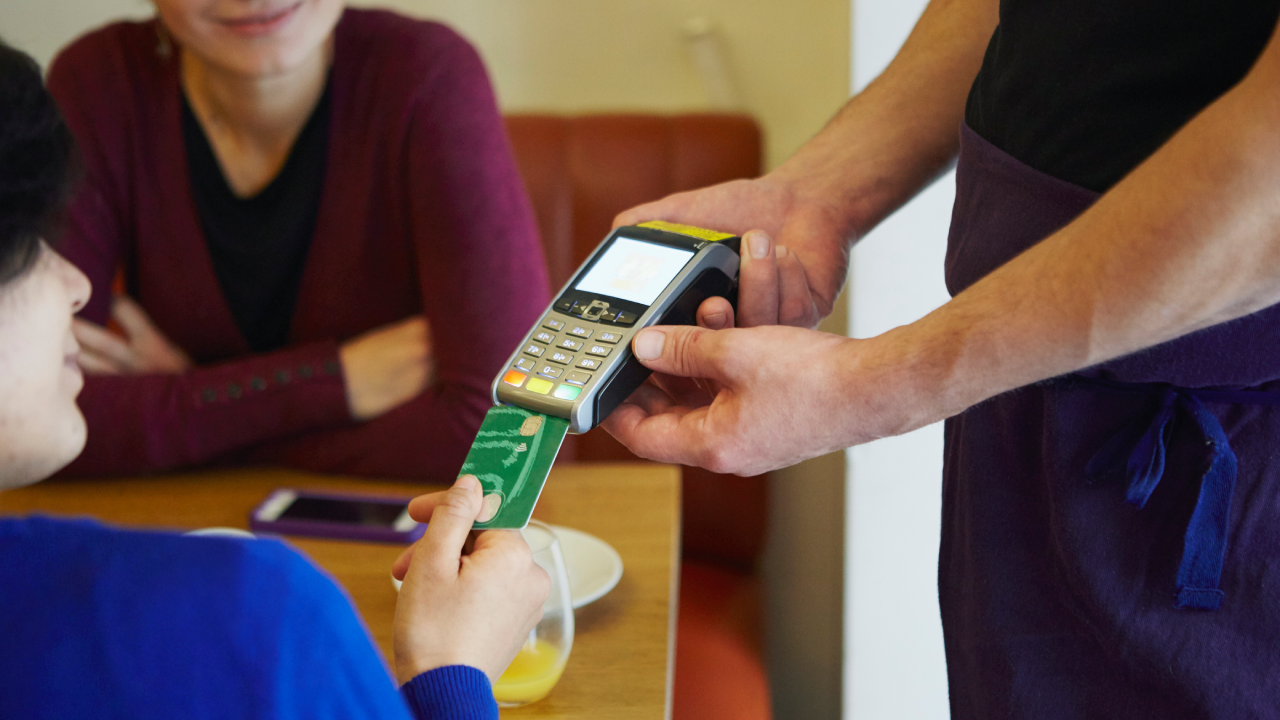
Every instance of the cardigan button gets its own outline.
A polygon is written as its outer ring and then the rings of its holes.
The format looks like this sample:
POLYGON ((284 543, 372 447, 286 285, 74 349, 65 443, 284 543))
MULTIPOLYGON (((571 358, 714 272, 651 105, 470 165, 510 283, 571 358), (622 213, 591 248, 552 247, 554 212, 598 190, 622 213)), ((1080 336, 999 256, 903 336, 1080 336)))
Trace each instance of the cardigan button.
POLYGON ((298 368, 297 373, 300 378, 307 379, 311 378, 313 374, 313 369, 309 366, 304 365, 298 368))
POLYGON ((251 389, 255 391, 261 391, 265 389, 267 385, 266 381, 260 377, 252 377, 249 384, 251 389))
POLYGON ((291 381, 291 376, 288 370, 282 369, 275 370, 274 377, 275 381, 279 384, 287 384, 291 381))
POLYGON ((339 363, 336 361, 329 361, 324 364, 324 371, 327 375, 332 376, 338 375, 341 370, 339 363))
POLYGON ((227 385, 227 395, 232 399, 239 399, 242 394, 242 389, 240 385, 234 382, 227 385))
POLYGON ((216 401, 218 396, 216 390, 209 388, 202 391, 201 396, 202 400, 207 403, 211 403, 216 401))

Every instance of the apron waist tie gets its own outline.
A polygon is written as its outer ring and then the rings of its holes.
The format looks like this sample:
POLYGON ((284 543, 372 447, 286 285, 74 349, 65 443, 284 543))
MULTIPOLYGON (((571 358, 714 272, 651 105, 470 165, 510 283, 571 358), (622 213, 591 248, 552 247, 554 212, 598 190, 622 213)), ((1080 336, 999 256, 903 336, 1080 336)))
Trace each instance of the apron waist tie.
POLYGON ((1091 481, 1120 471, 1128 478, 1126 501, 1140 508, 1144 506, 1163 477, 1168 443, 1178 408, 1194 420, 1213 457, 1201 479, 1198 497, 1184 537, 1184 548, 1176 580, 1178 590, 1174 606, 1179 609, 1217 610, 1225 596, 1219 588, 1225 554, 1232 496, 1237 476, 1237 459, 1217 418, 1205 408, 1203 402, 1260 405, 1280 405, 1280 392, 1187 388, 1161 383, 1129 383, 1074 375, 1071 380, 1100 390, 1130 394, 1159 395, 1160 401, 1153 416, 1140 418, 1120 431, 1100 448, 1085 467, 1091 481))

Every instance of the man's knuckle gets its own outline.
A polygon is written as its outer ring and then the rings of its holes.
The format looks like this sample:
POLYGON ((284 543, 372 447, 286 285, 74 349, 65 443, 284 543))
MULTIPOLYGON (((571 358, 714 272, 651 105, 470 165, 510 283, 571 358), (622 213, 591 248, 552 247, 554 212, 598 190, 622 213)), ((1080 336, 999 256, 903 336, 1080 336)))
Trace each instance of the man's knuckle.
POLYGON ((734 377, 740 369, 743 349, 740 340, 742 336, 740 332, 728 332, 719 334, 717 338, 709 338, 706 354, 708 366, 721 377, 734 377))
POLYGON ((668 341, 672 343, 672 357, 674 361, 674 369, 677 374, 686 376, 692 373, 696 365, 695 356, 697 349, 695 343, 695 338, 697 334, 686 329, 670 333, 668 341))
POLYGON ((718 373, 723 373, 730 368, 732 360, 732 354, 728 348, 729 343, 724 339, 719 339, 708 342, 705 354, 707 364, 709 368, 718 373))
POLYGON ((706 447, 702 459, 705 468, 717 474, 731 474, 736 464, 738 455, 725 444, 717 443, 706 447))

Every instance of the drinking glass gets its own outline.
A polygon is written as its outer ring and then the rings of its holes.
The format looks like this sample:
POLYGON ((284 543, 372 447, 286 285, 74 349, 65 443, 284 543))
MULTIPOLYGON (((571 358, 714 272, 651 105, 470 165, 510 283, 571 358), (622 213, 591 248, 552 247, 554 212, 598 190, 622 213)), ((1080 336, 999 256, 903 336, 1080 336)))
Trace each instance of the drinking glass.
POLYGON ((500 706, 511 707, 532 703, 545 697, 559 680, 572 648, 574 633, 574 617, 567 571, 561 546, 550 526, 538 521, 531 521, 521 532, 533 553, 534 560, 549 574, 552 585, 550 594, 543 607, 543 617, 511 664, 493 687, 494 695, 500 706))

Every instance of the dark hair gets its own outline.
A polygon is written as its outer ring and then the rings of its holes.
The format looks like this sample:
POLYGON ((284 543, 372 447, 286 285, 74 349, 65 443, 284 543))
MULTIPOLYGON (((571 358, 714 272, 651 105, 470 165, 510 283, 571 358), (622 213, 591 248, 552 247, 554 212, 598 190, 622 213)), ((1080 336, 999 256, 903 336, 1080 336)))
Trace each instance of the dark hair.
POLYGON ((30 56, 0 41, 0 286, 26 273, 40 255, 40 240, 51 232, 67 199, 74 144, 72 137, 52 97, 44 87, 39 66, 30 56))

